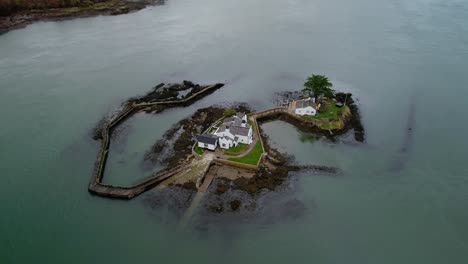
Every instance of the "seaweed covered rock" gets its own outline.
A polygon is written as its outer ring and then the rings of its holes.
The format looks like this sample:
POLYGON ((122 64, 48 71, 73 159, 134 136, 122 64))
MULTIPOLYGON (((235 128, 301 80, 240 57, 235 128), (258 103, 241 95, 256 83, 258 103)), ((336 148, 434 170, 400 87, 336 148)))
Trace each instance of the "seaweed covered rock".
POLYGON ((223 183, 219 183, 216 188, 216 192, 215 193, 219 195, 225 193, 228 189, 229 191, 229 185, 223 183))
POLYGON ((355 140, 361 142, 365 141, 365 137, 364 128, 362 124, 359 110, 354 101, 351 93, 338 93, 335 95, 337 102, 344 104, 345 104, 350 108, 351 112, 351 119, 349 122, 349 126, 353 128, 355 133, 355 140))
POLYGON ((235 188, 241 190, 245 191, 251 195, 258 194, 261 190, 266 189, 272 191, 278 186, 282 184, 288 175, 288 167, 284 166, 275 167, 273 168, 264 164, 262 164, 257 170, 255 175, 256 176, 248 179, 246 178, 239 178, 233 181, 235 188))
POLYGON ((235 211, 239 209, 241 205, 241 201, 236 199, 236 200, 231 201, 230 204, 231 210, 235 211))

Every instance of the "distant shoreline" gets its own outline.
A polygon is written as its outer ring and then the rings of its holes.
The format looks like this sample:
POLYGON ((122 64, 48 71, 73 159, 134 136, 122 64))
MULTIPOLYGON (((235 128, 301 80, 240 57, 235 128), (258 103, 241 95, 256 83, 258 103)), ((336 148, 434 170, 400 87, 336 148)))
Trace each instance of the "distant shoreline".
POLYGON ((134 1, 122 0, 107 0, 109 1, 100 2, 86 6, 76 6, 60 8, 29 9, 21 10, 9 15, 0 16, 0 34, 3 34, 15 29, 23 28, 32 23, 42 21, 57 21, 102 15, 119 15, 137 11, 152 5, 161 5, 165 3, 165 0, 138 0, 134 1))

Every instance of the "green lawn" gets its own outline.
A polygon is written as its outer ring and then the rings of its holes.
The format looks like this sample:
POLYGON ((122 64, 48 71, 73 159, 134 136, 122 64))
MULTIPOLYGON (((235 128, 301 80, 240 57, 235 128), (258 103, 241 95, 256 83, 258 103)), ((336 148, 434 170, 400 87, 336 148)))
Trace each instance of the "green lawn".
POLYGON ((317 124, 320 128, 328 130, 329 129, 333 130, 334 129, 338 129, 342 127, 343 123, 341 119, 344 111, 349 111, 348 106, 337 107, 335 102, 332 100, 328 100, 325 108, 323 104, 321 109, 317 112, 315 116, 305 116, 305 117, 317 120, 321 120, 319 124, 317 124))
POLYGON ((249 153, 242 157, 238 158, 229 158, 228 160, 251 165, 257 165, 258 162, 260 158, 263 153, 261 142, 260 143, 259 139, 253 148, 249 153))
POLYGON ((314 117, 313 115, 313 118, 318 119, 326 118, 331 120, 332 119, 337 119, 341 114, 346 106, 341 107, 337 107, 335 102, 333 100, 329 100, 327 103, 328 105, 326 108, 322 109, 320 109, 314 117))
POLYGON ((234 156, 238 155, 244 151, 244 150, 250 145, 246 144, 239 143, 238 146, 231 148, 227 150, 224 150, 224 154, 234 156))
POLYGON ((205 151, 205 149, 204 148, 200 148, 198 145, 198 143, 194 148, 194 150, 197 154, 202 155, 205 151))

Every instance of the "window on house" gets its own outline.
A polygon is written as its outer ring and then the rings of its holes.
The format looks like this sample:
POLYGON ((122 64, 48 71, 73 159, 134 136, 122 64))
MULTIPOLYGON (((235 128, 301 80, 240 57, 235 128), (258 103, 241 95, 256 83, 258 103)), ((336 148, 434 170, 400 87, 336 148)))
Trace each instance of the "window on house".
POLYGON ((227 145, 223 144, 221 145, 224 147, 227 145))
POLYGON ((208 144, 205 143, 204 146, 207 147, 208 147, 208 144))

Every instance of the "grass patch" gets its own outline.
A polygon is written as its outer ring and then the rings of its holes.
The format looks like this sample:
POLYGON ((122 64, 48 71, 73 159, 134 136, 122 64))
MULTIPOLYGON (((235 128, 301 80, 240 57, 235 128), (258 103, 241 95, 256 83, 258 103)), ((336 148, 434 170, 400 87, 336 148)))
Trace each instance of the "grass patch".
POLYGON ((318 126, 322 129, 328 130, 341 129, 343 126, 343 122, 342 118, 344 113, 348 111, 349 113, 349 107, 347 106, 337 107, 335 102, 332 100, 328 100, 325 107, 322 104, 322 109, 318 112, 317 112, 315 116, 309 116, 305 115, 304 117, 313 119, 319 121, 318 126))
POLYGON ((336 119, 341 115, 343 111, 346 106, 341 107, 337 107, 335 102, 332 100, 328 100, 327 102, 327 106, 316 113, 316 115, 311 117, 318 119, 322 119, 326 118, 331 120, 332 119, 336 119))
POLYGON ((198 145, 198 143, 194 148, 194 150, 197 154, 202 155, 204 155, 202 154, 206 151, 205 150, 204 148, 200 148, 198 145))
POLYGON ((249 153, 242 157, 238 158, 229 158, 228 160, 241 163, 252 165, 257 165, 258 162, 263 152, 262 146, 260 141, 259 139, 253 148, 249 153))
POLYGON ((244 151, 250 145, 246 144, 239 143, 236 147, 231 148, 227 150, 224 150, 224 154, 234 156, 238 155, 244 151))

